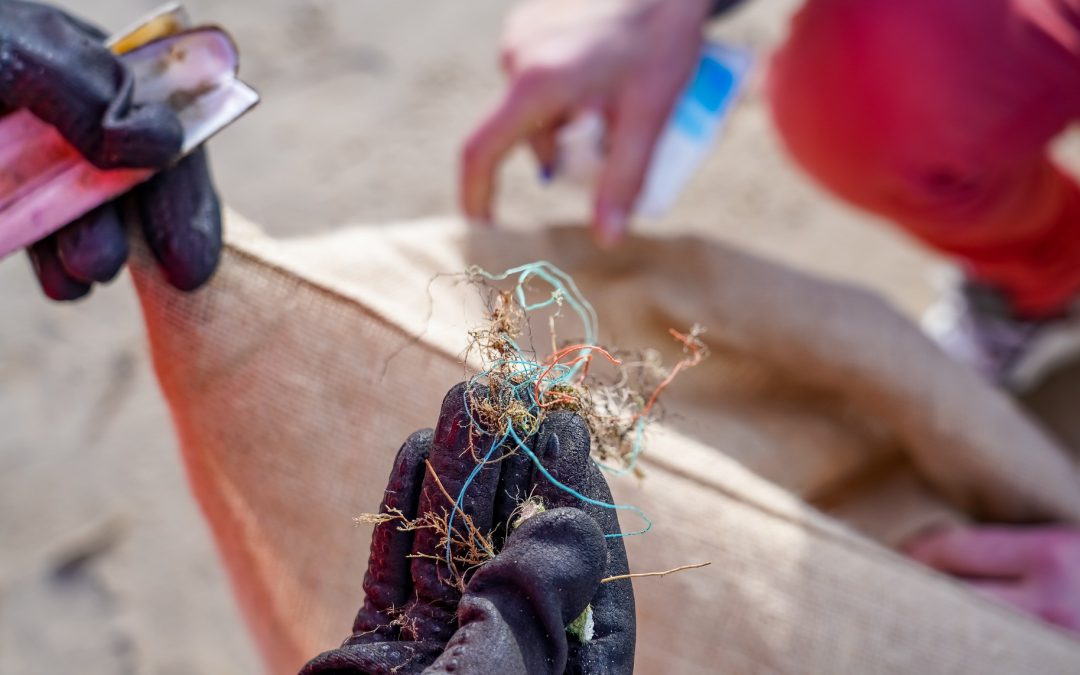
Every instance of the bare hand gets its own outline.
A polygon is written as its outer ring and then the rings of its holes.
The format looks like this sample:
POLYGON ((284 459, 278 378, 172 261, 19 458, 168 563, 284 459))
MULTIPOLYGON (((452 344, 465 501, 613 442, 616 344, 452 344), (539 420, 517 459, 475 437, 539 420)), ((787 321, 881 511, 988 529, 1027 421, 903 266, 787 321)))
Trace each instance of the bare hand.
POLYGON ((626 231, 631 210, 644 180, 653 149, 677 96, 687 80, 699 54, 702 25, 713 3, 709 0, 526 0, 511 13, 502 39, 501 62, 511 82, 504 96, 471 134, 462 152, 460 196, 463 212, 472 219, 491 222, 496 170, 504 157, 518 142, 528 141, 543 168, 553 169, 556 131, 582 110, 597 109, 606 117, 609 129, 607 154, 594 199, 593 228, 600 242, 614 245, 626 231))
POLYGON ((988 526, 953 529, 933 532, 916 538, 905 546, 907 553, 920 562, 945 573, 959 577, 976 591, 1013 607, 1024 613, 1041 619, 1080 635, 1080 529, 1064 527, 1024 527, 988 526))

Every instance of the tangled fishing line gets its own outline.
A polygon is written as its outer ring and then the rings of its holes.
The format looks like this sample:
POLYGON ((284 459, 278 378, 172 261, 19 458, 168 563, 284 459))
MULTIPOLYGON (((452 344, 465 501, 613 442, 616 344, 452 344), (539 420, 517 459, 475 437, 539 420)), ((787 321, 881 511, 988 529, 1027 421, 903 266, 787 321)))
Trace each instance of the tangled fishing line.
MULTIPOLYGON (((647 425, 655 418, 660 395, 681 372, 700 363, 709 353, 697 325, 685 334, 671 328, 670 335, 682 345, 682 359, 668 370, 663 367, 656 352, 622 353, 598 345, 598 315, 570 276, 549 262, 539 261, 494 274, 475 266, 468 269, 465 278, 485 295, 487 314, 485 324, 469 333, 470 343, 464 360, 475 354, 483 367, 467 381, 464 403, 472 425, 484 446, 471 448, 476 465, 455 497, 446 492, 429 464, 427 468, 451 505, 444 514, 423 514, 410 522, 399 513, 365 514, 357 522, 376 523, 397 520, 403 529, 433 528, 438 534, 456 586, 463 587, 465 574, 495 556, 493 534, 479 531, 462 508, 467 491, 484 466, 517 451, 526 454, 544 479, 583 502, 610 509, 634 512, 644 524, 637 532, 605 534, 612 538, 645 534, 653 524, 637 506, 597 501, 558 481, 543 465, 527 442, 540 428, 548 414, 558 410, 571 410, 584 420, 591 434, 591 457, 601 469, 613 476, 642 475, 639 465, 647 425), (547 315, 546 356, 536 348, 536 324, 547 315), (576 320, 578 334, 575 341, 560 340, 558 332, 567 319, 576 320), (460 517, 462 528, 454 528, 460 517)), ((525 514, 544 507, 524 499, 521 506, 525 514)))

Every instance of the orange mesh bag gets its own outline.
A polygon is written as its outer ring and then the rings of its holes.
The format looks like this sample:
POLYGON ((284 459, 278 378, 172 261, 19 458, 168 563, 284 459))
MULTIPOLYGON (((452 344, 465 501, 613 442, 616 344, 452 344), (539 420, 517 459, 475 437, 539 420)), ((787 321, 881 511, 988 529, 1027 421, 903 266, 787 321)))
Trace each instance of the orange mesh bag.
POLYGON ((643 480, 612 479, 616 500, 640 506, 656 524, 649 534, 627 538, 632 571, 653 571, 708 559, 712 566, 666 578, 637 580, 639 672, 1080 672, 1080 642, 987 601, 889 551, 889 546, 927 525, 965 519, 1080 522, 1080 481, 1073 461, 1008 400, 941 355, 910 323, 877 297, 696 239, 633 240, 617 255, 597 256, 584 232, 563 227, 537 233, 477 232, 450 220, 350 229, 311 239, 275 242, 232 215, 228 245, 218 277, 202 292, 182 297, 166 287, 151 264, 135 262, 134 272, 161 386, 170 405, 192 487, 210 523, 239 600, 272 673, 293 673, 305 659, 345 638, 359 602, 370 531, 352 526, 352 517, 377 507, 393 455, 410 432, 432 424, 444 392, 468 373, 460 358, 470 326, 481 318, 476 290, 462 284, 430 283, 437 274, 461 272, 472 263, 494 271, 542 258, 571 274, 600 313, 601 342, 626 348, 669 347, 668 364, 679 356, 666 330, 701 323, 713 355, 666 391, 663 418, 648 431, 643 480))

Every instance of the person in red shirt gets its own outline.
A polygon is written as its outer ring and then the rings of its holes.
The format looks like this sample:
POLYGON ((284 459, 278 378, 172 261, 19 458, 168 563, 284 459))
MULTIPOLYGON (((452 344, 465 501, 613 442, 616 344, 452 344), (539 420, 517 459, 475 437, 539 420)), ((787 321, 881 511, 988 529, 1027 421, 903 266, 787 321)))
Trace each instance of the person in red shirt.
MULTIPOLYGON (((1021 390, 1080 349, 1080 197, 1076 181, 1053 160, 1047 146, 1080 112, 1080 0, 807 0, 769 63, 766 92, 774 121, 792 157, 821 185, 844 200, 886 218, 931 247, 953 258, 962 272, 955 288, 925 316, 924 327, 948 353, 1002 386, 1021 390)), ((700 53, 703 26, 710 16, 738 3, 727 0, 525 0, 510 14, 501 45, 501 63, 511 82, 503 95, 470 135, 461 153, 460 196, 463 212, 474 220, 491 221, 496 172, 502 159, 518 143, 528 143, 545 170, 554 166, 557 130, 582 109, 601 109, 608 121, 607 154, 594 195, 592 224, 599 243, 611 247, 624 236, 657 139, 700 53)), ((1056 624, 1080 632, 1080 530, 1067 527, 973 527, 933 533, 911 543, 909 553, 918 560, 963 579, 982 592, 1056 624)))
MULTIPOLYGON (((1074 86, 1080 65, 1080 0, 808 0, 791 24, 789 34, 769 62, 766 92, 774 122, 792 157, 819 183, 846 201, 888 219, 929 246, 953 258, 964 274, 954 290, 926 316, 925 327, 947 352, 1007 388, 1025 389, 1080 348, 1080 196, 1075 179, 1053 162, 1046 145, 1080 113, 1080 89, 1074 86)), ((554 162, 554 134, 561 125, 583 107, 600 107, 609 119, 609 151, 595 195, 593 221, 598 240, 613 245, 624 234, 658 134, 698 58, 703 25, 712 13, 737 3, 711 0, 684 0, 666 5, 656 0, 599 0, 582 7, 572 0, 535 0, 521 4, 510 17, 503 39, 502 63, 510 78, 510 88, 465 144, 461 175, 461 203, 468 217, 490 221, 496 169, 505 153, 518 142, 528 141, 546 168, 554 162)))

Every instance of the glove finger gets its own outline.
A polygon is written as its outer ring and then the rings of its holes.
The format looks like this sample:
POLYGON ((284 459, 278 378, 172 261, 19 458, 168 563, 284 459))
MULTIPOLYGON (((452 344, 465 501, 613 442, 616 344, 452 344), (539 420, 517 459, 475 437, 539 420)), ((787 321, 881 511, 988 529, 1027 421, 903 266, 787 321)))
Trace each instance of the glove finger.
POLYGON ((222 233, 220 203, 213 186, 205 153, 201 148, 181 160, 175 167, 152 178, 133 192, 138 208, 138 214, 144 235, 153 254, 160 264, 168 282, 181 291, 192 291, 207 282, 215 270, 220 259, 222 244, 222 233))
POLYGON ((567 660, 568 642, 565 627, 580 615, 595 594, 605 569, 606 548, 600 528, 592 518, 579 509, 559 508, 541 513, 525 521, 509 538, 503 551, 473 576, 460 603, 458 614, 460 628, 449 641, 444 652, 426 673, 562 673, 567 660))
MULTIPOLYGON (((592 493, 601 487, 592 483, 589 467, 593 465, 590 457, 591 439, 587 425, 579 416, 567 411, 556 411, 547 416, 536 437, 534 451, 539 461, 552 477, 568 487, 593 499, 603 500, 592 493)), ((590 506, 565 490, 560 488, 547 478, 539 468, 533 467, 534 492, 542 498, 546 507, 551 508, 562 506, 581 508, 587 511, 590 506)), ((618 522, 614 520, 614 529, 607 529, 613 518, 597 519, 606 532, 618 531, 618 522)), ((606 490, 606 482, 602 487, 606 490)))
POLYGON ((298 675, 416 675, 433 662, 442 650, 442 643, 426 642, 383 642, 379 643, 346 646, 320 654, 302 668, 298 675))
MULTIPOLYGON (((565 411, 558 411, 549 415, 539 430, 535 445, 536 457, 553 478, 578 493, 603 504, 613 504, 613 498, 605 478, 590 456, 591 440, 587 425, 578 415, 565 411)), ((546 508, 565 506, 581 509, 595 519, 605 534, 613 535, 621 532, 616 509, 584 501, 554 484, 538 469, 533 470, 533 492, 541 497, 546 508)), ((629 572, 623 539, 619 537, 608 537, 609 558, 608 567, 610 575, 619 575, 629 572)), ((624 587, 629 591, 629 582, 614 582, 605 585, 603 590, 624 587)))
POLYGON ((83 216, 61 230, 56 235, 57 251, 64 268, 72 278, 85 283, 110 281, 117 275, 128 257, 128 245, 125 230, 115 203, 108 203, 83 216))
POLYGON ((58 254, 55 236, 51 236, 36 243, 27 249, 36 276, 45 295, 51 299, 59 301, 66 301, 78 299, 88 294, 91 289, 91 285, 72 278, 65 270, 58 254))
POLYGON ((559 612, 557 628, 562 628, 579 616, 594 595, 606 570, 606 547, 603 534, 595 520, 579 509, 561 507, 540 513, 524 522, 511 535, 501 556, 477 573, 477 580, 468 587, 468 593, 482 594, 485 588, 492 588, 491 578, 499 573, 500 566, 517 570, 516 574, 523 575, 518 584, 524 588, 532 586, 531 591, 525 595, 533 604, 558 600, 559 612))
POLYGON ((27 108, 35 115, 53 126, 90 161, 100 168, 129 167, 161 167, 173 160, 180 151, 183 133, 177 116, 165 105, 136 106, 132 104, 133 78, 118 58, 101 45, 101 34, 57 9, 33 3, 9 2, 0 3, 0 23, 10 27, 0 32, 0 71, 2 78, 0 101, 13 108, 27 108))
MULTIPOLYGON (((372 535, 369 562, 363 585, 365 600, 354 621, 353 636, 346 640, 345 645, 368 643, 397 639, 398 629, 393 625, 392 609, 404 607, 413 595, 409 554, 413 545, 413 532, 402 530, 400 520, 391 520, 376 525, 372 535)), ((398 512, 407 520, 415 520, 425 471, 424 461, 429 456, 433 432, 428 428, 412 434, 398 451, 379 511, 383 514, 398 512)))
MULTIPOLYGON (((584 643, 571 639, 568 673, 632 673, 636 638, 636 618, 632 584, 630 580, 624 579, 602 584, 592 600, 594 627, 592 640, 584 643)), ((613 503, 611 492, 600 470, 589 456, 590 438, 586 424, 580 417, 568 412, 555 412, 548 416, 539 432, 536 444, 537 456, 551 475, 565 485, 594 500, 607 504, 613 503)), ((621 532, 616 510, 583 502, 555 486, 537 471, 534 475, 535 490, 549 506, 571 505, 581 509, 595 520, 607 535, 621 532)), ((614 576, 628 573, 628 562, 622 537, 607 537, 606 541, 607 551, 607 574, 614 576)))
POLYGON ((502 462, 502 472, 494 503, 493 520, 496 536, 496 548, 500 550, 509 534, 516 511, 521 503, 529 497, 532 480, 532 461, 525 453, 518 450, 507 456, 502 462))
MULTIPOLYGON (((419 514, 431 514, 448 522, 452 513, 453 539, 464 538, 473 544, 475 554, 482 546, 473 535, 477 532, 486 537, 492 527, 493 509, 501 468, 497 462, 481 466, 460 501, 460 512, 454 510, 454 503, 477 464, 472 455, 483 456, 497 439, 481 431, 472 424, 466 398, 479 399, 487 395, 486 387, 472 386, 468 391, 464 383, 451 388, 444 399, 430 454, 430 462, 438 483, 429 471, 425 476, 420 501, 419 514)), ((402 630, 402 636, 411 639, 432 639, 445 642, 453 631, 456 606, 460 596, 454 572, 464 574, 469 563, 455 561, 454 571, 447 565, 444 536, 434 528, 422 528, 416 532, 413 550, 412 574, 416 598, 406 610, 406 625, 402 630)), ((470 547, 454 543, 451 553, 455 559, 468 556, 470 547)), ((498 458, 498 447, 491 458, 498 458)))

